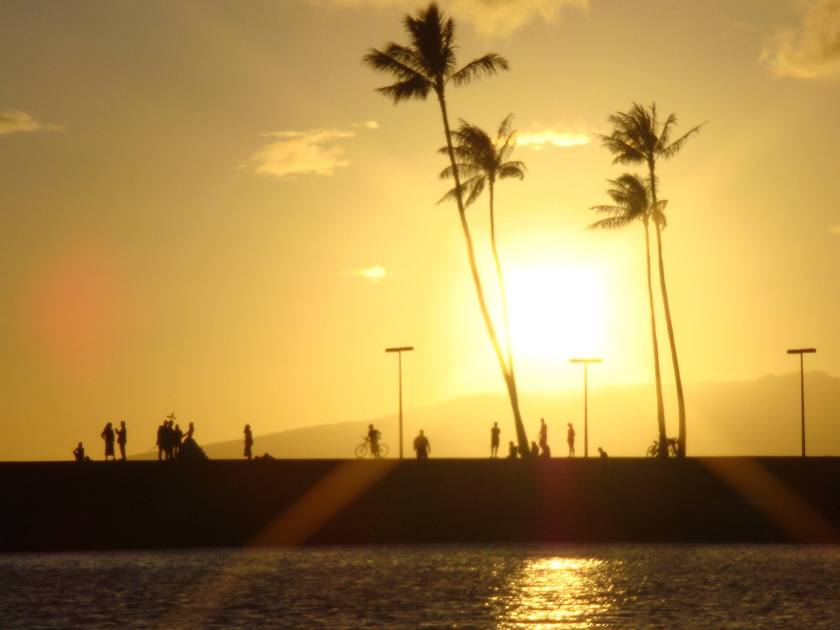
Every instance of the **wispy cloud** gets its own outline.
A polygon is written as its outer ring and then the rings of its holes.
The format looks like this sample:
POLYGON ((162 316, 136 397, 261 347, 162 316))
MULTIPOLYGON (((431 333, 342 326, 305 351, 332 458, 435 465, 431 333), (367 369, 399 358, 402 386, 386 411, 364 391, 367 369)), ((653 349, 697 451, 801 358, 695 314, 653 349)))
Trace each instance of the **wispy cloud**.
MULTIPOLYGON (((453 14, 456 18, 468 23, 479 32, 486 35, 508 35, 530 22, 538 20, 549 22, 555 21, 564 9, 586 10, 589 6, 589 0, 439 0, 442 7, 453 14)), ((395 7, 403 8, 407 12, 413 12, 419 4, 414 0, 314 0, 322 4, 325 3, 339 6, 384 8, 395 7)))
POLYGON ((805 79, 832 77, 840 77, 840 0, 811 0, 806 6, 801 23, 794 27, 784 29, 778 33, 766 44, 761 58, 770 65, 772 72, 778 76, 805 79))
POLYGON ((373 120, 366 120, 368 121, 358 122, 353 124, 352 126, 357 128, 361 127, 370 130, 375 130, 379 129, 379 125, 377 121, 373 120))
POLYGON ((340 141, 355 137, 353 132, 331 129, 315 129, 304 131, 281 131, 269 132, 261 135, 274 139, 260 148, 243 166, 259 175, 282 177, 298 175, 312 175, 331 176, 339 169, 348 165, 349 161, 344 158, 344 148, 340 141))
POLYGON ((60 126, 44 124, 30 114, 25 112, 12 110, 0 111, 0 135, 48 130, 59 130, 60 126))
POLYGON ((351 275, 367 280, 375 284, 391 277, 391 275, 384 266, 377 264, 370 267, 355 270, 351 272, 351 275))
POLYGON ((840 236, 840 223, 838 223, 833 226, 829 228, 829 232, 836 235, 840 236))
POLYGON ((547 128, 539 130, 519 133, 516 139, 517 145, 529 147, 539 150, 547 146, 552 146, 564 148, 585 145, 590 142, 590 138, 584 131, 559 131, 552 128, 547 128))

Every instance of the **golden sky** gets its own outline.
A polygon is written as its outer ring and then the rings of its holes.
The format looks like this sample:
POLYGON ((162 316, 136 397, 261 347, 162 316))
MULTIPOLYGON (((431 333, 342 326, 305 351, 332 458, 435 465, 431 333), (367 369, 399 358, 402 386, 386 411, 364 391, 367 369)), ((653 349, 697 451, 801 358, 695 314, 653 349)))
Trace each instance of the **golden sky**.
MULTIPOLYGON (((366 48, 404 39, 399 18, 422 3, 384 0, 288 0, 281 2, 6 2, 0 8, 0 400, 0 458, 65 457, 80 438, 99 451, 98 433, 107 420, 128 420, 131 452, 152 447, 155 425, 170 411, 197 424, 200 443, 237 437, 246 421, 259 433, 391 413, 396 404, 394 357, 382 352, 387 345, 416 345, 405 361, 407 407, 477 392, 502 390, 501 379, 480 319, 454 205, 435 205, 447 188, 436 176, 445 163, 436 150, 444 139, 434 102, 393 105, 372 90, 388 81, 359 63, 366 48)), ((509 276, 519 387, 526 391, 579 388, 581 374, 567 360, 576 353, 598 353, 606 360, 592 375, 592 385, 650 382, 652 376, 641 228, 614 233, 586 232, 593 205, 607 202, 605 179, 621 174, 597 139, 609 114, 638 100, 678 114, 682 128, 709 121, 676 159, 660 166, 661 196, 668 199, 669 226, 664 235, 669 287, 684 379, 688 382, 746 379, 799 368, 786 347, 817 346, 807 366, 840 375, 837 270, 840 266, 840 123, 840 1, 792 1, 454 0, 440 3, 458 19, 461 61, 495 50, 510 59, 512 71, 451 92, 451 115, 493 129, 511 111, 521 139, 513 157, 528 164, 526 180, 501 182, 497 196, 500 248, 509 276)), ((484 198, 468 210, 491 289, 484 198)), ((666 380, 671 380, 669 356, 662 352, 666 380)))

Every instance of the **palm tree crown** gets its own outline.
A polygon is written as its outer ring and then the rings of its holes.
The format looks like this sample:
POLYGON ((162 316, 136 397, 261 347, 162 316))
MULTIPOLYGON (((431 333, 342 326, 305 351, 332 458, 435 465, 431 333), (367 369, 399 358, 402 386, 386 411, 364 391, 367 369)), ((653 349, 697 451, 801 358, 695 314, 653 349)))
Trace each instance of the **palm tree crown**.
POLYGON ((404 100, 416 99, 424 100, 432 90, 441 98, 445 87, 450 82, 457 86, 466 84, 483 75, 490 75, 510 68, 507 59, 495 53, 487 53, 458 69, 455 51, 455 24, 451 17, 445 19, 437 4, 433 1, 427 8, 419 10, 415 16, 407 15, 402 23, 411 43, 408 47, 391 42, 381 50, 372 47, 362 60, 374 69, 394 75, 398 81, 376 90, 391 99, 396 104, 404 100))
POLYGON ((625 173, 615 180, 608 180, 610 187, 607 191, 615 205, 604 205, 592 206, 592 210, 608 216, 591 224, 589 229, 619 229, 624 227, 639 219, 646 224, 652 217, 663 228, 666 222, 664 211, 668 200, 659 201, 655 210, 651 202, 649 189, 645 182, 637 175, 625 173))
POLYGON ((692 135, 698 133, 705 123, 695 126, 676 140, 671 140, 673 130, 677 123, 677 117, 672 113, 660 125, 655 102, 648 108, 638 103, 634 103, 629 112, 617 112, 609 116, 608 121, 614 126, 611 135, 601 135, 602 145, 615 155, 613 164, 650 163, 659 158, 669 159, 677 153, 692 135))
MULTIPOLYGON (((452 133, 453 149, 456 160, 455 166, 461 177, 461 192, 465 197, 465 206, 469 206, 476 201, 488 184, 492 185, 498 180, 510 178, 523 179, 527 169, 523 161, 508 161, 515 145, 516 132, 511 129, 512 115, 508 115, 499 126, 495 139, 482 129, 461 119, 459 128, 452 133)), ((440 174, 440 178, 452 178, 454 171, 453 166, 448 166, 440 174)), ((457 195, 454 187, 440 201, 451 200, 457 195)), ((448 153, 448 147, 443 147, 438 151, 443 154, 448 153)))

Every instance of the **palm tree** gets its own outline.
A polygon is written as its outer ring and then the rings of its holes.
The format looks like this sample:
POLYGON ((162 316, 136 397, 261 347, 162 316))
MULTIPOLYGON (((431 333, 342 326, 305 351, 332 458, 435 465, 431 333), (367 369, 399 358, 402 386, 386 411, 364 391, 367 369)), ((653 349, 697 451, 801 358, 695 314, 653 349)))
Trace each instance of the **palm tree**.
MULTIPOLYGON (((454 145, 453 150, 457 161, 455 170, 450 165, 440 173, 441 178, 452 178, 456 169, 461 177, 467 178, 461 181, 461 196, 466 196, 465 207, 472 205, 487 187, 489 202, 490 238, 501 299, 504 331, 507 355, 507 367, 510 374, 515 377, 512 349, 512 340, 509 322, 509 312, 504 277, 496 240, 494 198, 495 184, 497 180, 512 178, 523 179, 526 168, 522 161, 507 161, 515 146, 516 132, 511 129, 512 114, 506 117, 499 126, 495 139, 482 129, 461 120, 459 128, 453 132, 454 145)), ((440 201, 452 199, 457 195, 454 187, 440 201)), ((442 147, 439 152, 444 153, 448 151, 447 147, 442 147)))
MULTIPOLYGON (((668 160, 677 154, 691 136, 699 132, 703 124, 694 127, 673 142, 671 136, 678 119, 671 113, 662 124, 658 118, 655 102, 649 108, 634 102, 629 112, 616 112, 607 119, 614 126, 610 136, 601 136, 603 146, 615 155, 613 163, 624 164, 646 164, 648 171, 648 181, 652 206, 657 207, 657 188, 656 165, 658 158, 668 160)), ((685 402, 665 276, 661 231, 665 226, 664 222, 653 221, 656 236, 660 285, 673 366, 678 404, 679 421, 678 456, 684 457, 686 453, 686 425, 685 402)))
POLYGON ((530 451, 519 407, 518 394, 514 375, 508 370, 487 305, 476 261, 472 238, 466 216, 466 210, 452 142, 446 100, 446 89, 448 85, 457 86, 465 85, 482 76, 492 75, 510 69, 507 59, 495 53, 488 53, 458 68, 455 51, 455 22, 444 16, 436 3, 432 3, 412 16, 406 15, 402 23, 410 41, 408 46, 389 42, 382 50, 372 48, 363 58, 363 62, 374 69, 395 76, 396 82, 376 90, 396 103, 412 99, 424 100, 433 92, 440 107, 447 149, 456 189, 455 198, 460 222, 466 245, 469 264, 482 316, 505 381, 513 413, 519 446, 523 457, 530 451))
POLYGON ((664 222, 663 210, 667 202, 663 200, 655 207, 651 204, 648 186, 636 175, 626 173, 615 180, 607 180, 611 187, 606 191, 616 205, 603 205, 591 207, 595 211, 608 216, 590 225, 589 229, 621 229, 639 220, 644 226, 646 269, 656 388, 658 433, 659 445, 658 453, 660 457, 667 457, 668 453, 658 343, 654 304, 650 249, 650 231, 649 226, 652 218, 654 223, 664 222))

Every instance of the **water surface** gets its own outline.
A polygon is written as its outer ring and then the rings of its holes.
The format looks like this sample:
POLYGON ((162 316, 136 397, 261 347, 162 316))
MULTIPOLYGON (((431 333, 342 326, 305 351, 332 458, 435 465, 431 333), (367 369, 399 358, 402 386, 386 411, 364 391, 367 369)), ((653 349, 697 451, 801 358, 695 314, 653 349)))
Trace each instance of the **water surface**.
POLYGON ((781 627, 836 627, 840 618, 840 547, 801 546, 617 545, 581 546, 459 546, 339 547, 241 551, 217 550, 105 553, 0 555, 0 626, 7 628, 235 628, 492 627, 508 628, 663 627, 734 628, 781 627))

